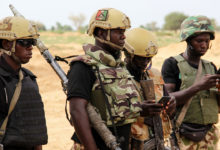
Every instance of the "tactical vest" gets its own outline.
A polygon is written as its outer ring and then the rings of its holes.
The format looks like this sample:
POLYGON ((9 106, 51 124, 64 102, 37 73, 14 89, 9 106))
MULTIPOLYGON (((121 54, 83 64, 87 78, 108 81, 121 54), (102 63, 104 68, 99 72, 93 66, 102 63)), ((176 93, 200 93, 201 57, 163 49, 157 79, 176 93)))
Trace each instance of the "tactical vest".
MULTIPOLYGON (((137 121, 136 122, 132 124, 131 131, 131 137, 137 140, 145 141, 150 139, 151 128, 145 124, 144 123, 144 117, 138 117, 137 121)), ((146 73, 146 79, 153 79, 154 84, 154 88, 156 100, 156 102, 160 100, 160 99, 163 95, 163 88, 164 82, 162 78, 161 74, 157 69, 153 68, 147 71, 149 78, 146 73)), ((162 120, 163 133, 164 137, 164 138, 168 138, 171 132, 171 126, 170 121, 167 115, 165 115, 161 114, 160 116, 162 120)), ((140 83, 136 82, 136 84, 138 87, 141 94, 143 95, 141 88, 140 83)), ((141 100, 143 100, 143 96, 142 96, 141 100)))
MULTIPOLYGON (((33 146, 46 144, 48 138, 44 111, 43 107, 44 108, 36 81, 35 76, 31 72, 26 69, 22 68, 23 74, 27 74, 22 81, 22 89, 17 103, 9 118, 7 126, 5 135, 2 143, 6 146, 8 145, 12 146, 33 147, 33 146)), ((15 90, 15 87, 18 81, 19 80, 12 75, 1 68, 0 69, 0 77, 4 84, 6 88, 8 100, 9 105, 15 90)), ((4 120, 6 118, 0 118, 0 120, 4 120)))
MULTIPOLYGON (((199 124, 201 124, 205 125, 210 124, 217 123, 218 119, 218 106, 216 98, 216 90, 215 88, 211 88, 211 89, 198 92, 197 94, 192 97, 192 101, 188 109, 184 119, 183 122, 199 124)), ((180 87, 180 91, 181 90, 185 89, 191 86, 194 82, 197 73, 197 69, 196 69, 189 65, 187 61, 180 55, 173 57, 177 60, 178 64, 177 65, 180 71, 180 73, 179 77, 180 77, 182 82, 180 87)), ((213 66, 210 61, 202 60, 202 75, 207 74, 215 74, 215 71, 213 66)), ((178 108, 178 112, 180 112, 181 108, 178 108)))
POLYGON ((107 107, 104 96, 102 92, 103 92, 101 88, 99 79, 98 75, 99 73, 104 87, 104 91, 108 101, 110 105, 110 109, 113 117, 114 123, 118 126, 130 123, 135 122, 137 117, 140 115, 141 108, 140 104, 138 100, 138 93, 134 84, 131 79, 132 77, 127 70, 124 63, 120 60, 115 60, 114 57, 107 52, 96 46, 90 45, 92 44, 88 44, 83 46, 86 55, 83 55, 76 58, 72 61, 81 61, 90 66, 91 66, 95 74, 97 80, 95 82, 92 89, 91 98, 91 102, 98 110, 103 120, 106 121, 107 126, 113 126, 108 112, 107 107))

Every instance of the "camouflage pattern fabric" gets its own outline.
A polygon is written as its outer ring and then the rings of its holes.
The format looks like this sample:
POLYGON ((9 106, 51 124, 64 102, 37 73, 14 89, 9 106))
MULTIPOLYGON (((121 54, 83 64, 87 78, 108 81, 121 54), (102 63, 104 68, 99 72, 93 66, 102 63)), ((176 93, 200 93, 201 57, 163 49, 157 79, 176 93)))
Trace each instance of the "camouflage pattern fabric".
POLYGON ((80 144, 75 142, 76 141, 73 141, 73 145, 70 150, 84 150, 84 146, 80 144))
POLYGON ((189 140, 182 136, 180 136, 179 144, 180 150, 218 150, 218 143, 219 135, 219 131, 213 124, 213 126, 207 133, 204 139, 205 140, 203 140, 199 142, 194 142, 189 140))
POLYGON ((181 26, 180 37, 181 41, 183 41, 187 39, 189 37, 197 33, 206 32, 211 33, 212 35, 211 39, 214 39, 214 28, 212 24, 211 23, 210 19, 209 19, 205 16, 192 16, 187 18, 182 22, 181 26))
MULTIPOLYGON (((137 121, 136 122, 132 124, 131 131, 131 135, 133 139, 144 141, 149 140, 149 132, 150 128, 146 125, 144 123, 144 117, 138 117, 137 121)), ((163 95, 163 88, 164 82, 162 78, 161 74, 157 69, 151 68, 151 70, 148 70, 149 77, 145 77, 148 78, 153 79, 154 83, 154 88, 156 97, 156 101, 160 101, 159 100, 163 95)), ((171 128, 171 124, 168 115, 163 113, 162 115, 162 112, 160 116, 162 120, 163 132, 165 141, 167 141, 169 139, 172 127, 171 128)), ((137 83, 138 88, 141 88, 139 83, 137 83)), ((151 130, 150 132, 152 132, 151 130)))
MULTIPOLYGON (((99 69, 100 74, 104 87, 105 93, 109 102, 111 109, 112 116, 116 125, 122 125, 135 122, 137 117, 140 115, 141 108, 140 103, 138 100, 138 96, 139 94, 135 86, 132 81, 132 77, 127 70, 124 63, 119 59, 115 61, 114 57, 107 52, 98 47, 91 44, 87 44, 82 47, 87 55, 79 56, 72 61, 81 61, 93 67, 94 71, 97 66, 99 69)), ((101 89, 100 83, 98 79, 98 74, 96 70, 95 73, 97 79, 94 84, 92 90, 92 94, 101 89)), ((104 117, 100 111, 102 118, 108 126, 111 126, 112 124, 108 111, 106 109, 105 113, 106 117, 104 117)), ((106 105, 104 100, 98 101, 97 98, 91 99, 91 103, 96 107, 99 107, 98 110, 101 111, 100 104, 96 103, 103 103, 104 107, 106 105)))

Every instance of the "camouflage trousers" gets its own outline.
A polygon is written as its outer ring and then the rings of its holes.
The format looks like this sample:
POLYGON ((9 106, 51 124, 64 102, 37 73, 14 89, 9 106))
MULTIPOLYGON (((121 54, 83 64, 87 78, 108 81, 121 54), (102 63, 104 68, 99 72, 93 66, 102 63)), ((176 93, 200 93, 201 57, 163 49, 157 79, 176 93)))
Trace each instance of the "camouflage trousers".
POLYGON ((207 133, 205 137, 202 141, 198 142, 194 142, 189 140, 182 136, 180 136, 180 139, 178 143, 179 143, 180 150, 218 150, 217 145, 218 147, 219 132, 217 128, 213 125, 212 127, 207 133))
POLYGON ((73 140, 73 145, 70 150, 84 150, 84 146, 74 141, 73 140))

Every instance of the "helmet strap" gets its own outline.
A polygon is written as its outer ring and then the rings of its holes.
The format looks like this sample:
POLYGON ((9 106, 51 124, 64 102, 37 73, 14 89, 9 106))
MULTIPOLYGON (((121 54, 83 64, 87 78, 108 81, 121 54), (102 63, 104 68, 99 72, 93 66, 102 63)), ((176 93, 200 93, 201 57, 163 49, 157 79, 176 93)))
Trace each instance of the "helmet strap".
POLYGON ((15 62, 19 64, 21 64, 21 62, 19 58, 14 54, 16 53, 12 53, 11 55, 15 62))
POLYGON ((108 29, 107 32, 107 39, 105 40, 110 41, 110 29, 108 29))
POLYGON ((109 41, 105 40, 102 39, 96 36, 95 35, 95 40, 96 38, 99 42, 104 43, 114 48, 116 48, 120 50, 124 49, 123 48, 123 46, 120 46, 113 43, 109 41))
POLYGON ((4 49, 0 49, 0 51, 10 56, 11 56, 11 51, 6 50, 4 49))
POLYGON ((11 48, 11 53, 15 53, 15 49, 16 41, 15 39, 13 42, 12 50, 11 48))
POLYGON ((11 51, 11 55, 15 62, 18 62, 16 63, 21 64, 21 62, 19 58, 15 55, 15 51, 16 39, 15 41, 14 39, 13 44, 11 51))
POLYGON ((148 65, 147 64, 146 70, 150 70, 152 66, 152 59, 148 65))

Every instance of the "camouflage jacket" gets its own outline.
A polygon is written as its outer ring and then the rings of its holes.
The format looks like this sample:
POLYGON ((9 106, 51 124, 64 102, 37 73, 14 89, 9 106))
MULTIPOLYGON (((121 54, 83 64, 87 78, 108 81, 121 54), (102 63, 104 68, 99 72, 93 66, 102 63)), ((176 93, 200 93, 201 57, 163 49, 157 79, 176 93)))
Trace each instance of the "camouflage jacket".
MULTIPOLYGON (((137 122, 133 123, 131 129, 131 136, 137 140, 145 141, 150 139, 150 133, 152 128, 148 127, 145 123, 144 125, 144 117, 138 117, 137 122)), ((153 68, 149 70, 145 73, 146 77, 144 78, 149 79, 153 79, 154 83, 154 88, 156 97, 156 101, 160 101, 159 100, 163 95, 163 88, 164 82, 162 78, 161 73, 156 69, 153 68), (149 76, 146 75, 148 74, 149 76)), ((161 112, 161 116, 163 129, 164 138, 168 138, 170 136, 171 130, 171 124, 169 118, 166 114, 162 114, 161 112)), ((137 81, 136 84, 138 87, 141 94, 143 95, 142 91, 139 83, 137 81)), ((143 99, 143 96, 142 97, 141 99, 143 99)))
POLYGON ((110 109, 113 117, 114 122, 117 126, 135 122, 137 117, 140 115, 141 107, 140 103, 138 100, 138 94, 136 87, 133 82, 132 77, 127 70, 124 63, 119 59, 115 60, 113 56, 108 53, 107 51, 103 50, 99 47, 95 46, 91 44, 87 44, 83 46, 85 54, 77 57, 72 61, 81 61, 88 65, 91 65, 97 79, 94 84, 92 89, 91 96, 91 102, 98 110, 101 115, 102 119, 105 121, 108 126, 112 125, 111 119, 108 112, 107 107, 103 93, 103 90, 100 85, 99 76, 100 75, 103 85, 105 94, 110 105, 110 109))

